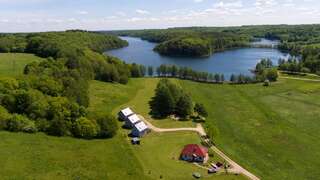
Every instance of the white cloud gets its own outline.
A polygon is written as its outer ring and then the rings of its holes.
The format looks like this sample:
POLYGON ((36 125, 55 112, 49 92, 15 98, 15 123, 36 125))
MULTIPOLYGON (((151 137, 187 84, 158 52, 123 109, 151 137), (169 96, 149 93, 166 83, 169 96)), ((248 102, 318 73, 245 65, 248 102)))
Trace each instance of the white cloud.
POLYGON ((273 6, 275 6, 279 3, 275 0, 256 0, 255 5, 257 8, 269 8, 273 6))
POLYGON ((75 13, 82 15, 86 15, 90 13, 87 11, 78 11, 75 13))
POLYGON ((123 17, 127 16, 127 14, 125 12, 119 11, 115 13, 117 15, 123 17))
POLYGON ((8 23, 10 21, 7 19, 0 19, 0 22, 3 23, 8 23))
POLYGON ((242 8, 243 6, 243 5, 242 1, 228 2, 221 1, 215 4, 214 5, 215 8, 242 8))
POLYGON ((150 14, 150 12, 145 10, 139 9, 138 8, 135 12, 139 14, 146 15, 146 14, 150 14))
POLYGON ((192 0, 196 3, 200 3, 204 1, 205 0, 192 0))

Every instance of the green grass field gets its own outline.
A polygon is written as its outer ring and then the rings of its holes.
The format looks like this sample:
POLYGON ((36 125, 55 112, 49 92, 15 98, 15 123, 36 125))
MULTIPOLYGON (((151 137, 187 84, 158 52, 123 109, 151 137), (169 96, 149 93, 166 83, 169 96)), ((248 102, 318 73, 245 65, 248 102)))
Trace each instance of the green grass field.
MULTIPOLYGON (((264 179, 281 179, 292 178, 303 179, 306 177, 317 178, 318 174, 316 168, 319 164, 319 155, 320 145, 316 138, 320 136, 319 132, 320 126, 319 118, 320 114, 319 110, 320 104, 320 83, 308 82, 292 80, 282 80, 267 88, 260 85, 233 86, 229 85, 215 85, 201 84, 188 81, 176 81, 186 90, 192 95, 195 101, 203 103, 207 106, 210 115, 206 124, 212 124, 217 127, 219 131, 219 135, 215 140, 219 147, 235 160, 248 169, 264 179)), ((139 113, 147 117, 149 110, 147 105, 148 99, 152 96, 151 92, 157 81, 156 79, 137 79, 132 84, 136 85, 142 81, 143 86, 148 87, 141 90, 126 104, 118 108, 128 106, 132 107, 139 113)), ((166 127, 185 126, 191 122, 184 124, 180 122, 167 120, 163 121, 154 119, 153 123, 159 126, 166 127)), ((120 90, 117 92, 124 92, 120 90)))
POLYGON ((48 136, 41 133, 35 134, 26 134, 16 133, 0 132, 0 161, 2 165, 0 169, 0 179, 120 179, 148 179, 142 172, 142 168, 138 160, 126 141, 125 137, 120 136, 106 140, 96 140, 88 141, 65 137, 61 138, 48 136))
MULTIPOLYGON (((121 137, 126 137, 126 141, 139 161, 138 162, 143 168, 143 173, 148 177, 154 179, 159 179, 161 175, 165 179, 192 179, 192 172, 200 172, 207 179, 245 179, 244 177, 232 175, 221 175, 207 176, 206 170, 199 168, 192 164, 179 161, 179 155, 184 145, 192 143, 200 143, 200 139, 196 133, 188 133, 184 132, 164 134, 152 133, 142 139, 142 144, 139 146, 130 146, 130 139, 127 135, 131 132, 123 129, 120 131, 121 137)), ((93 101, 89 109, 91 114, 112 111, 115 115, 121 108, 128 107, 132 107, 134 111, 146 117, 149 117, 148 113, 150 111, 148 103, 154 92, 158 79, 134 79, 127 85, 113 84, 96 81, 92 81, 90 89, 91 99, 93 101)), ((193 122, 183 122, 166 119, 164 120, 151 120, 153 123, 162 127, 186 127, 193 126, 193 122)), ((123 124, 119 122, 120 127, 123 124)))
POLYGON ((31 54, 15 53, 0 53, 0 76, 16 76, 21 75, 26 64, 36 61, 40 61, 43 59, 31 54))
MULTIPOLYGON (((320 110, 320 83, 283 79, 269 87, 264 87, 260 84, 247 85, 243 86, 239 85, 213 85, 203 84, 186 81, 174 80, 190 93, 195 101, 205 104, 208 109, 210 115, 206 123, 216 126, 219 131, 219 135, 214 140, 223 151, 246 168, 264 179, 316 179, 320 176, 317 170, 320 162, 319 154, 320 144, 317 140, 320 136, 320 110)), ((124 107, 129 106, 139 113, 147 117, 149 112, 148 101, 152 96, 152 92, 158 79, 135 79, 134 83, 130 82, 130 88, 139 84, 145 88, 139 90, 128 102, 123 105, 118 107, 115 112, 124 107)), ((190 126, 191 122, 180 122, 169 120, 154 120, 151 122, 160 127, 179 127, 190 126)), ((126 92, 119 87, 116 92, 126 92)), ((100 83, 96 82, 97 87, 100 83)), ((106 86, 113 86, 109 84, 106 86)))
MULTIPOLYGON (((219 132, 214 141, 221 150, 238 163, 250 171, 263 179, 320 179, 320 174, 318 170, 320 166, 320 122, 320 83, 285 79, 281 79, 269 87, 264 87, 260 84, 242 85, 212 85, 172 79, 188 92, 190 93, 194 101, 202 103, 206 106, 209 113, 206 125, 215 126, 219 132)), ((181 150, 185 144, 201 142, 195 133, 180 132, 164 134, 152 133, 142 139, 142 146, 130 146, 127 130, 121 129, 115 138, 104 140, 94 140, 90 141, 64 137, 60 138, 48 136, 41 133, 31 134, 0 132, 0 161, 2 165, 0 172, 1 179, 157 179, 161 176, 165 179, 192 179, 192 172, 200 172, 207 179, 246 179, 242 176, 228 175, 216 175, 208 176, 205 171, 191 164, 179 161, 178 157, 181 150)), ((156 126, 168 128, 173 127, 189 127, 195 124, 191 122, 182 122, 169 119, 159 120, 150 120, 148 103, 154 93, 154 89, 159 79, 142 78, 130 80, 128 85, 106 83, 95 81, 91 81, 89 115, 111 112, 115 115, 121 108, 130 106, 138 113, 146 117, 156 126)), ((18 57, 20 70, 12 71, 10 57, 14 54, 0 54, 0 76, 16 76, 22 73, 24 63, 40 60, 32 55, 17 54, 13 55, 18 57)))
POLYGON ((181 85, 192 94, 193 98, 198 101, 205 104, 209 111, 209 117, 207 123, 217 126, 220 133, 214 140, 223 151, 237 162, 263 179, 320 179, 320 174, 318 168, 320 165, 320 141, 318 140, 320 136, 320 83, 292 80, 281 80, 270 87, 262 87, 260 84, 256 85, 234 86, 230 85, 214 85, 200 84, 187 81, 181 81, 181 85))

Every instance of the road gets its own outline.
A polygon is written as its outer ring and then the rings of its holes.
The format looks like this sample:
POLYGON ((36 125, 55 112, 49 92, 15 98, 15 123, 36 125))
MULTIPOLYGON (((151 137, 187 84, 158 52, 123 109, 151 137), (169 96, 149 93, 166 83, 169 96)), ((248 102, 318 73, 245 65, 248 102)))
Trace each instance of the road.
POLYGON ((280 78, 285 79, 301 80, 306 81, 319 82, 320 82, 320 80, 318 79, 313 79, 303 78, 289 77, 285 77, 281 76, 280 78))
POLYGON ((160 128, 156 127, 144 118, 143 116, 139 115, 139 116, 147 125, 150 129, 156 132, 169 132, 186 131, 190 131, 198 133, 201 136, 206 135, 206 134, 201 124, 197 124, 197 127, 195 128, 170 128, 168 129, 164 128, 160 128))
MULTIPOLYGON (((227 156, 215 146, 212 146, 211 149, 217 154, 225 160, 230 164, 232 168, 228 171, 230 172, 240 174, 242 174, 248 177, 249 179, 254 180, 260 180, 260 179, 250 172, 242 167, 227 156)), ((196 128, 159 128, 155 126, 145 119, 143 116, 139 115, 138 115, 147 125, 152 131, 157 132, 163 133, 164 132, 171 132, 186 131, 190 131, 198 133, 201 136, 206 136, 206 133, 204 129, 200 123, 198 123, 196 128)))

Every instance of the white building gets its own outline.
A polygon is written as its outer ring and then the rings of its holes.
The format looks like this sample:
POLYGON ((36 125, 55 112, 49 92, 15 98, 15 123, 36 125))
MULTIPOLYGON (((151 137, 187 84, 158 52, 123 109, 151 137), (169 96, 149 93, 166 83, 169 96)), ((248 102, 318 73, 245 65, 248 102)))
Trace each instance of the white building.
POLYGON ((139 123, 141 120, 136 114, 132 114, 134 115, 130 115, 125 122, 125 127, 129 128, 133 128, 135 124, 139 123))
POLYGON ((122 110, 118 113, 120 119, 124 121, 126 121, 128 117, 134 114, 134 113, 129 107, 127 108, 126 108, 122 110))
POLYGON ((141 121, 136 124, 134 124, 134 126, 132 130, 132 133, 131 134, 136 137, 141 137, 148 133, 149 132, 149 128, 147 126, 144 122, 141 121))

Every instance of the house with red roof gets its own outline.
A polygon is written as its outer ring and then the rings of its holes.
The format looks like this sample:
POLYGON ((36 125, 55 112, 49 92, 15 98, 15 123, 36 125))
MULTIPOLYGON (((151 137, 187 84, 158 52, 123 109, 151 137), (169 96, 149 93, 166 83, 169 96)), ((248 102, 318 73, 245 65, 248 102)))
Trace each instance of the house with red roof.
POLYGON ((187 161, 190 162, 199 162, 203 163, 207 162, 208 158, 209 158, 208 154, 208 150, 207 148, 200 145, 194 144, 188 144, 190 145, 186 145, 182 151, 180 156, 181 160, 187 161))

